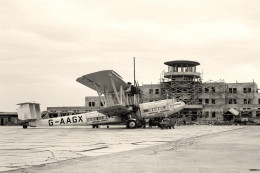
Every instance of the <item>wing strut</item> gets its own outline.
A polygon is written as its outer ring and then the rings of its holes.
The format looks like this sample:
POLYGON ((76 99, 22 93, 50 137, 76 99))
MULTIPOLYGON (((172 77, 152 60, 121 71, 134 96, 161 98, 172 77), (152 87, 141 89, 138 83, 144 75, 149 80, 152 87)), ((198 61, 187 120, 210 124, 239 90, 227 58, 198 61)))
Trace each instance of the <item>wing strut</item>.
POLYGON ((96 83, 93 83, 95 87, 98 94, 100 100, 106 109, 107 105, 107 104, 101 96, 102 95, 97 86, 96 83))
POLYGON ((122 94, 122 98, 125 105, 128 105, 126 98, 126 93, 124 91, 122 86, 120 87, 122 94))
POLYGON ((106 88, 104 88, 105 96, 107 100, 107 104, 108 103, 110 104, 107 106, 111 106, 115 105, 114 100, 112 98, 111 94, 109 94, 106 88))

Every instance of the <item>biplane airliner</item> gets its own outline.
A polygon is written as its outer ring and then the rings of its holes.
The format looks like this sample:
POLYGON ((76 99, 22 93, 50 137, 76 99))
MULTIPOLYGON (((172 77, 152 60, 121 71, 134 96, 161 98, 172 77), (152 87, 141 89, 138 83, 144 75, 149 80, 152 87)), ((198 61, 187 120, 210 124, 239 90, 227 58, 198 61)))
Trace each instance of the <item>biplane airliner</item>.
POLYGON ((97 91, 100 100, 103 104, 104 108, 96 111, 74 115, 45 119, 41 117, 40 105, 37 103, 20 103, 17 110, 18 114, 18 119, 22 120, 23 124, 23 128, 41 126, 46 126, 53 127, 57 126, 80 125, 87 125, 95 127, 102 125, 125 124, 127 128, 136 128, 145 125, 145 119, 149 119, 152 120, 159 117, 163 118, 167 115, 171 115, 182 110, 185 105, 185 102, 177 102, 173 99, 168 99, 146 103, 142 103, 140 87, 132 85, 123 81, 122 77, 112 70, 106 70, 89 74, 79 77, 76 81, 96 91, 97 91))

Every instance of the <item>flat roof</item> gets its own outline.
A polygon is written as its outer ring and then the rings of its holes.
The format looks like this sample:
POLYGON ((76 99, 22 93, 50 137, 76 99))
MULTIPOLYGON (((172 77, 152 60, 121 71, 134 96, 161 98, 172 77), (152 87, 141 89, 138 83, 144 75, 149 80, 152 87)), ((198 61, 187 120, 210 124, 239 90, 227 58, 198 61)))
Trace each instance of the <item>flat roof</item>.
POLYGON ((17 112, 0 112, 0 115, 17 115, 17 112))
POLYGON ((180 65, 184 64, 189 66, 190 67, 200 65, 200 63, 195 61, 183 60, 177 60, 173 61, 169 61, 164 63, 164 64, 169 66, 176 65, 180 65))
POLYGON ((31 104, 35 104, 40 105, 40 103, 30 102, 25 102, 24 103, 20 103, 16 104, 18 105, 31 104))

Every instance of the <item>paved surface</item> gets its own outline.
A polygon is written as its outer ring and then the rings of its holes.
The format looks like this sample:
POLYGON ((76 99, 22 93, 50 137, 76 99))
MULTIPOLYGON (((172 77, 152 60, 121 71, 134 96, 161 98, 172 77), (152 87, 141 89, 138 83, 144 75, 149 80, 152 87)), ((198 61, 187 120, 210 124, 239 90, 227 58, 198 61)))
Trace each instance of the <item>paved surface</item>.
MULTIPOLYGON (((38 165, 41 165, 63 161, 75 158, 87 157, 88 158, 98 158, 98 156, 109 155, 116 153, 159 145, 175 141, 211 134, 242 128, 242 126, 178 126, 174 129, 162 130, 157 128, 137 129, 126 129, 123 127, 115 126, 112 128, 107 129, 105 128, 95 129, 83 127, 42 128, 33 128, 23 129, 20 127, 1 127, 0 134, 0 171, 19 170, 22 168, 27 168, 38 165)), ((109 160, 106 164, 110 164, 109 160)))

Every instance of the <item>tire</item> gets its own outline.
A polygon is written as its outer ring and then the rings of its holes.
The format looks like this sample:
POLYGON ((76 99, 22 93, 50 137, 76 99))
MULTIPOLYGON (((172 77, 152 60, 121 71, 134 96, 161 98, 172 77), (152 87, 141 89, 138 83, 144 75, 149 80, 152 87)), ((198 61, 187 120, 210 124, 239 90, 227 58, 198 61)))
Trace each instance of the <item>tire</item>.
POLYGON ((136 128, 137 125, 136 121, 132 120, 131 120, 127 122, 127 128, 133 129, 136 128))
POLYGON ((27 127, 27 124, 24 124, 23 127, 25 129, 27 129, 28 125, 27 127))

